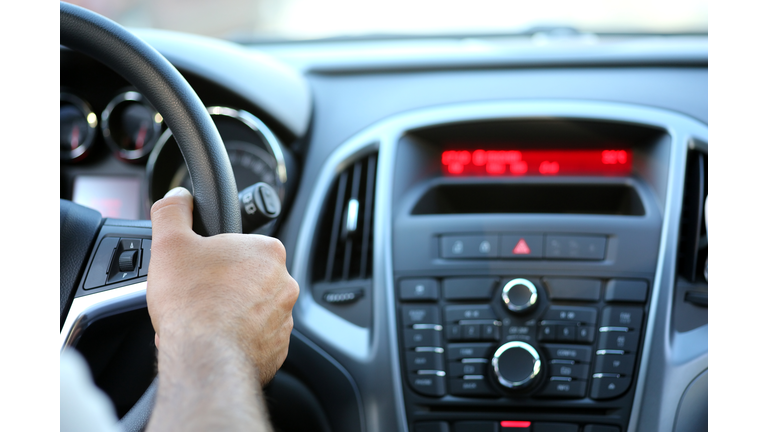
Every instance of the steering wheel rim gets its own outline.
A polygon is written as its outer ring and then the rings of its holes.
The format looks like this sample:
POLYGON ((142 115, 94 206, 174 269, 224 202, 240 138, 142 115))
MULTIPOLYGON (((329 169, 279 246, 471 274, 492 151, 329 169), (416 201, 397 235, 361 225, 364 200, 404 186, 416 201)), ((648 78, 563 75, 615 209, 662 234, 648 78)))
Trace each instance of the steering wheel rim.
POLYGON ((205 107, 192 88, 174 66, 153 48, 115 22, 86 9, 71 4, 60 2, 60 44, 90 56, 122 76, 147 98, 163 117, 178 143, 192 180, 194 201, 194 231, 207 236, 222 233, 240 233, 242 229, 236 184, 231 166, 221 137, 205 107))
MULTIPOLYGON (((85 54, 104 64, 123 77, 148 99, 163 117, 178 143, 192 180, 194 202, 193 229, 199 234, 208 236, 223 233, 241 233, 242 228, 237 189, 231 165, 219 133, 205 107, 193 89, 178 71, 156 50, 118 24, 98 14, 68 3, 60 2, 60 45, 85 54)), ((148 422, 153 406, 157 382, 156 378, 142 397, 120 422, 126 430, 143 430, 148 422)))

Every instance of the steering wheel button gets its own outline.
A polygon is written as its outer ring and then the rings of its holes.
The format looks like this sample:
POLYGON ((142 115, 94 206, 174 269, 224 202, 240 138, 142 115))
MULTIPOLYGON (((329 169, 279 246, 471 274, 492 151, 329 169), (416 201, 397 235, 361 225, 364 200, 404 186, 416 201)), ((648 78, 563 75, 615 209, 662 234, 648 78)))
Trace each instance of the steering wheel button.
POLYGON ((125 251, 132 250, 139 250, 141 247, 141 239, 129 238, 124 238, 120 240, 121 250, 125 251))
POLYGON ((130 251, 125 251, 120 254, 118 264, 119 271, 124 272, 132 272, 136 267, 137 258, 138 250, 128 250, 130 251))
POLYGON ((107 278, 107 273, 110 267, 112 255, 118 243, 118 238, 112 237, 106 237, 101 242, 94 257, 83 288, 86 289, 91 289, 105 285, 107 278))
POLYGON ((139 271, 139 276, 146 276, 148 273, 148 269, 150 261, 151 255, 151 245, 152 241, 148 239, 142 239, 142 254, 141 265, 139 271))

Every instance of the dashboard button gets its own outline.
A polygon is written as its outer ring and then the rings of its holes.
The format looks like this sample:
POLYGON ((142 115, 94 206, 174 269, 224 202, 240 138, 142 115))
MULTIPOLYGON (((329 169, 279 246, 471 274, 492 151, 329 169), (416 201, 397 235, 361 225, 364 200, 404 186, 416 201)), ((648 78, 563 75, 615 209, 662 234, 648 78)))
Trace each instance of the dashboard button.
POLYGON ((119 239, 114 237, 106 237, 101 242, 94 257, 85 282, 84 285, 84 289, 90 289, 102 286, 106 283, 108 270, 112 261, 112 256, 116 247, 117 247, 119 239))
POLYGON ((487 359, 466 359, 469 360, 477 360, 477 362, 453 362, 449 364, 449 377, 462 377, 466 375, 486 375, 487 367, 487 359))
POLYGON ((426 323, 427 324, 440 324, 439 314, 439 310, 437 306, 403 306, 402 311, 403 325, 406 327, 410 327, 414 324, 426 323))
POLYGON ((408 370, 412 372, 419 370, 444 370, 443 354, 434 352, 415 352, 411 351, 406 353, 406 359, 408 370))
POLYGON ((553 376, 568 377, 580 380, 586 380, 589 375, 589 365, 585 364, 575 364, 553 363, 549 367, 550 374, 548 375, 553 376))
POLYGON ((485 324, 481 326, 481 340, 487 340, 498 341, 500 337, 500 327, 494 324, 485 324))
POLYGON ((446 336, 449 341, 458 341, 462 340, 462 326, 458 325, 448 325, 447 328, 446 336))
POLYGON ((549 344, 544 346, 544 350, 548 359, 555 359, 572 360, 584 363, 589 363, 591 359, 591 348, 589 347, 573 345, 553 345, 549 344))
POLYGON ((411 385, 414 390, 422 394, 430 396, 440 397, 446 395, 446 386, 444 372, 441 371, 426 371, 430 373, 422 373, 425 371, 419 371, 418 373, 409 373, 409 380, 411 385), (440 372, 444 375, 436 374, 440 372))
POLYGON ((453 395, 462 396, 494 396, 497 394, 490 386, 485 377, 475 376, 476 379, 451 378, 449 382, 449 393, 453 395))
POLYGON ((606 329, 610 329, 610 327, 605 327, 600 329, 598 345, 597 349, 618 350, 632 352, 636 352, 638 347, 639 339, 639 333, 636 331, 603 331, 606 329))
POLYGON ((631 382, 629 377, 621 377, 618 375, 614 374, 594 373, 592 380, 592 385, 590 393, 591 398, 596 400, 616 398, 626 392, 630 386, 631 382))
POLYGON ((586 396, 586 381, 573 380, 569 381, 565 380, 550 380, 539 394, 541 396, 564 398, 582 398, 586 396))
POLYGON ((498 251, 499 237, 496 235, 465 235, 461 236, 445 235, 440 237, 441 247, 441 257, 451 259, 478 258, 494 258, 498 257, 498 251))
POLYGON ((601 260, 605 258, 606 236, 578 236, 556 235, 547 235, 545 241, 545 258, 558 259, 591 260, 601 260))
POLYGON ((595 355, 595 373, 619 374, 625 376, 632 376, 635 359, 635 354, 604 354, 604 355, 595 355))
POLYGON ((438 285, 435 279, 421 278, 419 279, 404 279, 400 281, 399 287, 400 300, 405 301, 436 301, 438 298, 438 285))
POLYGON ((545 320, 568 321, 576 323, 596 324, 597 320, 597 309, 592 307, 562 306, 550 306, 543 318, 545 320))
POLYGON ((558 325, 557 328, 557 341, 576 341, 576 327, 572 325, 558 325))
POLYGON ((463 320, 495 320, 498 318, 491 308, 491 306, 486 304, 487 305, 453 305, 445 307, 445 318, 447 323, 454 323, 463 320))
POLYGON ((571 278, 549 278, 542 279, 551 300, 566 300, 589 301, 598 301, 600 298, 601 282, 599 279, 571 278))
POLYGON ((645 280, 611 279, 606 286, 606 301, 611 302, 645 302, 647 296, 648 284, 645 280))
POLYGON ((624 307, 610 306, 604 308, 603 311, 601 321, 601 326, 606 327, 627 327, 630 329, 637 329, 641 328, 643 316, 643 309, 640 307, 624 307))
POLYGON ((452 300, 490 300, 494 290, 498 282, 497 278, 447 278, 443 280, 443 293, 445 299, 452 300))
POLYGON ((501 236, 501 243, 500 256, 503 258, 526 259, 539 259, 543 257, 543 242, 544 236, 539 234, 510 234, 501 236))
POLYGON ((576 328, 576 338, 577 342, 592 343, 594 340, 595 326, 580 326, 576 328))
POLYGON ((557 341, 557 327, 559 326, 553 325, 540 325, 539 330, 538 337, 539 341, 549 342, 550 341, 557 341))
POLYGON ((464 344, 448 344, 448 361, 458 360, 466 358, 486 358, 490 356, 490 352, 493 346, 491 343, 468 343, 464 344))
POLYGON ((470 324, 468 325, 462 325, 462 339, 464 340, 471 341, 480 340, 480 328, 481 328, 479 324, 470 324))
POLYGON ((584 427, 583 432, 620 432, 620 428, 618 426, 598 425, 591 424, 584 427))
POLYGON ((413 348, 420 346, 438 347, 442 345, 441 341, 440 332, 432 329, 405 329, 404 334, 405 348, 413 348))
POLYGON ((151 257, 151 244, 153 242, 149 239, 142 239, 142 250, 141 254, 142 254, 141 266, 139 270, 139 276, 145 276, 148 274, 148 270, 151 257))

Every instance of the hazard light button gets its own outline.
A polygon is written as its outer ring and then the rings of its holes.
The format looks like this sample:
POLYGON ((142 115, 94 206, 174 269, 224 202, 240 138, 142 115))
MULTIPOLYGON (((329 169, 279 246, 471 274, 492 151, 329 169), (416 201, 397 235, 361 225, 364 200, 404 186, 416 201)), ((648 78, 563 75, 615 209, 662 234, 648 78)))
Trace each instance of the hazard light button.
POLYGON ((504 258, 531 259, 541 259, 543 256, 543 234, 504 234, 501 239, 500 257, 504 258))

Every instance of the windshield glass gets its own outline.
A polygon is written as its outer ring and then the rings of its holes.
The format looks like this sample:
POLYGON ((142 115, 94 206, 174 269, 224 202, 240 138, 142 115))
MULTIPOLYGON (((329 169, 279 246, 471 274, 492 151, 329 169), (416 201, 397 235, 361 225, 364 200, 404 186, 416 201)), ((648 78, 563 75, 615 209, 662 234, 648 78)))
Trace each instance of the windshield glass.
POLYGON ((457 1, 433 0, 135 0, 72 0, 71 2, 100 13, 126 26, 168 29, 243 41, 273 40, 297 40, 344 37, 384 37, 395 36, 512 34, 543 28, 569 28, 584 32, 609 33, 708 33, 708 10, 706 0, 583 0, 579 1, 567 0, 534 1, 528 0, 471 0, 457 1))

